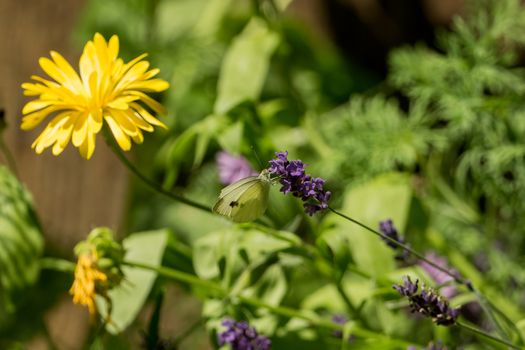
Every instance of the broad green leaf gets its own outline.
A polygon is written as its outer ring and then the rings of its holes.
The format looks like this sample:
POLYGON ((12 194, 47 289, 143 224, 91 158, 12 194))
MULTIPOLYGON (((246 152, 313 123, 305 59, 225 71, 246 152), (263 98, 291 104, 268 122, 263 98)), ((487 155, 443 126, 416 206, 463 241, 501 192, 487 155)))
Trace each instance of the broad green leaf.
POLYGON ((243 229, 237 226, 233 226, 230 228, 211 233, 198 239, 194 246, 194 267, 198 276, 205 279, 220 279, 225 287, 230 288, 233 294, 242 293, 247 295, 256 296, 268 303, 275 305, 279 304, 287 291, 287 284, 282 265, 279 262, 277 253, 291 247, 297 239, 294 235, 284 232, 278 232, 281 238, 253 229, 243 229))
POLYGON ((220 114, 224 114, 237 105, 245 101, 255 101, 259 98, 269 67, 271 57, 277 47, 280 40, 278 34, 269 29, 262 19, 256 17, 252 18, 243 31, 233 42, 226 54, 222 65, 218 85, 218 96, 214 108, 215 113, 220 114))
POLYGON ((7 304, 0 307, 0 320, 2 320, 4 311, 10 312, 15 305, 11 303, 15 293, 34 283, 38 277, 39 267, 39 261, 43 248, 43 237, 33 207, 32 197, 6 167, 0 166, 0 305, 3 300, 7 304))
MULTIPOLYGON (((397 173, 391 173, 377 177, 368 182, 346 190, 344 203, 341 212, 377 230, 379 221, 389 218, 393 220, 399 232, 403 235, 409 214, 412 197, 412 190, 410 184, 410 179, 408 175, 397 173)), ((344 219, 331 214, 330 220, 336 225, 327 231, 335 230, 337 234, 343 235, 346 239, 353 259, 358 267, 377 277, 389 272, 395 268, 394 252, 376 235, 344 219)))
POLYGON ((276 0, 275 3, 277 7, 280 11, 282 11, 286 10, 286 9, 292 1, 293 0, 276 0))
POLYGON ((233 154, 237 154, 241 148, 241 143, 243 138, 244 124, 239 121, 227 127, 217 136, 217 140, 221 148, 233 154))
MULTIPOLYGON (((117 288, 112 289, 109 293, 109 297, 112 303, 112 308, 110 318, 111 322, 106 325, 107 329, 111 334, 116 334, 126 329, 136 317, 143 306, 157 276, 156 272, 139 268, 124 266, 123 271, 125 278, 117 288)), ((168 238, 168 230, 158 230, 136 233, 132 234, 125 239, 122 244, 126 252, 124 261, 141 263, 156 267, 160 266, 168 238)), ((107 315, 107 304, 102 298, 98 298, 96 303, 100 306, 101 315, 105 319, 107 315)))
POLYGON ((206 6, 207 0, 179 0, 177 1, 160 1, 157 8, 156 15, 156 39, 162 42, 169 42, 182 36, 194 27, 206 6))

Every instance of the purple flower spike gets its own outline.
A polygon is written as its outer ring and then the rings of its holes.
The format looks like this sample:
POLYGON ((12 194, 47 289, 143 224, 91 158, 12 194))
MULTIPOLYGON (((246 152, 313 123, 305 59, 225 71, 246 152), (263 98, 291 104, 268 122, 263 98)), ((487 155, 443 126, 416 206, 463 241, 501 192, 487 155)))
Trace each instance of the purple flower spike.
POLYGON ((237 157, 225 151, 222 151, 216 154, 216 160, 219 173, 219 177, 222 184, 227 185, 249 176, 254 176, 258 174, 250 165, 246 159, 241 156, 237 157))
POLYGON ((455 324, 459 314, 459 309, 450 307, 447 299, 438 294, 435 290, 422 286, 421 290, 418 294, 418 279, 414 284, 411 280, 410 277, 406 276, 402 279, 404 280, 403 285, 394 285, 393 288, 401 294, 409 299, 409 304, 411 308, 412 312, 417 312, 432 319, 437 325, 442 325, 447 326, 455 324))
MULTIPOLYGON (((379 229, 382 234, 402 244, 406 244, 404 239, 400 236, 392 220, 391 219, 387 219, 379 222, 379 229)), ((384 242, 392 249, 398 251, 398 254, 395 256, 396 260, 403 261, 407 260, 408 256, 409 256, 409 252, 402 248, 398 246, 393 242, 383 237, 381 237, 384 242)))
POLYGON ((231 345, 232 350, 269 350, 271 347, 271 341, 266 337, 258 334, 255 328, 250 326, 247 322, 243 321, 237 322, 231 319, 225 319, 222 323, 222 325, 228 328, 218 335, 218 341, 220 346, 227 344, 231 345))
POLYGON ((305 173, 305 169, 306 165, 300 160, 295 160, 289 161, 287 158, 288 152, 276 152, 276 158, 269 161, 270 165, 268 169, 269 173, 278 177, 282 186, 280 191, 286 194, 290 193, 294 196, 302 199, 304 203, 304 207, 307 214, 312 215, 320 211, 328 208, 328 202, 331 196, 330 192, 323 189, 325 181, 320 178, 313 178, 305 173))

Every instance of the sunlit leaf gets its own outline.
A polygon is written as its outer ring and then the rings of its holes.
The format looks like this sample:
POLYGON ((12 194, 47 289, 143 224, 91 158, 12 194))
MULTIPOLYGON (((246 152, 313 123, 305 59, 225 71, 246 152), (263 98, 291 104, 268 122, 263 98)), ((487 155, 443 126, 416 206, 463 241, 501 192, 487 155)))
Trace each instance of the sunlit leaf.
POLYGON ((218 96, 214 108, 215 112, 219 114, 223 114, 240 103, 246 101, 255 101, 259 98, 268 70, 271 57, 279 42, 279 38, 278 34, 269 29, 263 20, 254 16, 250 21, 241 34, 235 39, 226 54, 222 66, 218 86, 218 96))
POLYGON ((38 260, 42 253, 43 247, 43 237, 33 207, 33 203, 30 195, 26 190, 10 172, 7 168, 0 166, 0 306, 0 320, 4 319, 2 313, 11 311, 15 305, 11 303, 15 293, 34 283, 38 277, 39 267, 38 260))
MULTIPOLYGON (((109 332, 115 334, 122 331, 131 324, 143 306, 157 276, 156 272, 149 270, 127 266, 123 266, 123 271, 125 278, 119 286, 109 292, 109 297, 111 301, 111 313, 109 319, 110 321, 106 327, 109 332)), ((125 257, 125 261, 140 263, 155 267, 160 266, 168 238, 168 230, 158 230, 132 234, 123 241, 123 246, 126 251, 125 257)), ((96 303, 101 306, 100 310, 103 318, 105 319, 107 315, 107 303, 100 297, 96 303)))

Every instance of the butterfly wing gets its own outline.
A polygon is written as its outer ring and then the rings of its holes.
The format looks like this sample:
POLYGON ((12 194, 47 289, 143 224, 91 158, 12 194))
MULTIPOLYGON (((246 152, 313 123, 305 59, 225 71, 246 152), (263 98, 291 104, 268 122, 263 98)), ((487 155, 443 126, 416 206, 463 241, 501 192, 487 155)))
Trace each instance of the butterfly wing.
POLYGON ((224 188, 221 192, 218 201, 213 207, 213 211, 230 219, 235 222, 246 222, 255 220, 263 214, 266 209, 269 190, 269 182, 262 179, 256 176, 252 176, 240 180, 224 188))
POLYGON ((215 204, 212 210, 216 213, 224 216, 231 217, 231 215, 233 208, 238 201, 243 191, 252 184, 258 181, 258 178, 255 176, 251 176, 233 183, 226 187, 221 190, 218 201, 215 204))
POLYGON ((249 185, 241 195, 237 202, 238 204, 233 207, 231 215, 231 219, 235 222, 247 222, 255 220, 264 214, 266 210, 268 201, 269 191, 270 184, 266 181, 258 179, 258 181, 249 185))

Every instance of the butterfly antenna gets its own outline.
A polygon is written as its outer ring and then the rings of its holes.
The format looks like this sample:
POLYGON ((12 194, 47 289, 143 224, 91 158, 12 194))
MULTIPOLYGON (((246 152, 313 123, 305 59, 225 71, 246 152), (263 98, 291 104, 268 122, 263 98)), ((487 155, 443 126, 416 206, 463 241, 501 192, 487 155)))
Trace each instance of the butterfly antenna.
POLYGON ((253 145, 251 147, 253 154, 254 152, 255 157, 257 160, 259 164, 261 169, 264 169, 265 168, 258 155, 258 154, 253 145))

